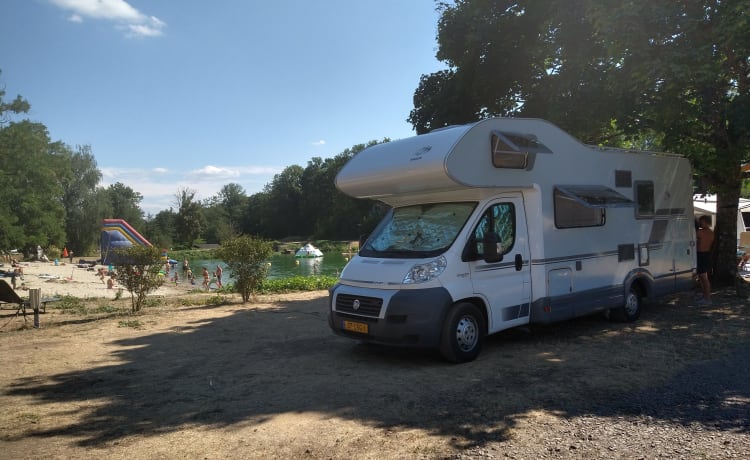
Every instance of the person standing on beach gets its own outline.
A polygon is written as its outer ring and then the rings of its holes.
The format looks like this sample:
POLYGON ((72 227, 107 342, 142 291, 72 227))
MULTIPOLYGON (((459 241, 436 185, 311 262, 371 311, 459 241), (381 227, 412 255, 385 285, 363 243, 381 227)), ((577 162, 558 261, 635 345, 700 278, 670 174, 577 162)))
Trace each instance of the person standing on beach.
POLYGON ((217 264, 215 272, 217 288, 222 288, 222 278, 223 270, 221 266, 217 264))
POLYGON ((209 289, 209 284, 210 276, 207 267, 204 266, 202 270, 203 279, 203 283, 202 287, 206 290, 208 291, 209 289))

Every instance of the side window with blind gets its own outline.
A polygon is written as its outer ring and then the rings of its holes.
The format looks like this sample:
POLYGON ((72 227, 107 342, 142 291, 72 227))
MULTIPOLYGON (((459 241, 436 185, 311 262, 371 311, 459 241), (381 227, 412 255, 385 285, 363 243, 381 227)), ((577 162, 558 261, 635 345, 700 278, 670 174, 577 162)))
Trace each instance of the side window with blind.
POLYGON ((601 226, 605 224, 606 220, 606 213, 604 208, 586 206, 574 198, 555 187, 554 194, 554 204, 555 226, 558 228, 572 228, 601 226))

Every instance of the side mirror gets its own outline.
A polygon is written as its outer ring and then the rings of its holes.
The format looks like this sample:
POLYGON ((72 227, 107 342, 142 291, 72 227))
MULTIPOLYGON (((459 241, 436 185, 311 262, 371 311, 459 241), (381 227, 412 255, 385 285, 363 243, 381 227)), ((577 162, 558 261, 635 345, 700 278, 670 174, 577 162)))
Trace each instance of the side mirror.
POLYGON ((482 241, 483 245, 483 260, 488 263, 493 263, 502 261, 503 257, 502 254, 498 250, 498 241, 497 237, 494 232, 487 232, 484 236, 482 241))

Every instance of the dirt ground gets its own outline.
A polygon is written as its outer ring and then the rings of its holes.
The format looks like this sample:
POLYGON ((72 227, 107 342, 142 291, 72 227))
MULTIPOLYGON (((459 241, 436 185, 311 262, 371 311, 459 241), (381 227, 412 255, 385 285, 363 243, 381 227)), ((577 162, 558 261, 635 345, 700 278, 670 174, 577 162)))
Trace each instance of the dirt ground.
POLYGON ((448 364, 432 351, 408 351, 363 345, 331 334, 327 324, 327 292, 266 296, 244 306, 235 299, 224 305, 211 305, 212 296, 147 308, 140 316, 60 313, 56 308, 41 316, 41 329, 29 328, 9 310, 0 311, 0 458, 216 459, 253 458, 305 459, 646 458, 747 458, 750 453, 750 345, 747 302, 728 291, 716 294, 714 307, 692 308, 689 294, 650 304, 637 324, 612 323, 596 316, 544 327, 516 329, 489 337, 477 361, 461 365, 448 364))

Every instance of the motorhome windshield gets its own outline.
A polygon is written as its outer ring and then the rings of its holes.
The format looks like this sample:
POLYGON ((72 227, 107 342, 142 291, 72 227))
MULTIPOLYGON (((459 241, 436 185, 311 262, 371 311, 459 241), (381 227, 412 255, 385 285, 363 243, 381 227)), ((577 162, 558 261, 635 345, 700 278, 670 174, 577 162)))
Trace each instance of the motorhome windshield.
POLYGON ((395 208, 389 211, 370 237, 360 252, 361 257, 389 257, 416 258, 429 257, 440 254, 446 250, 453 242, 476 206, 476 202, 460 202, 458 203, 439 203, 418 205, 395 208))

